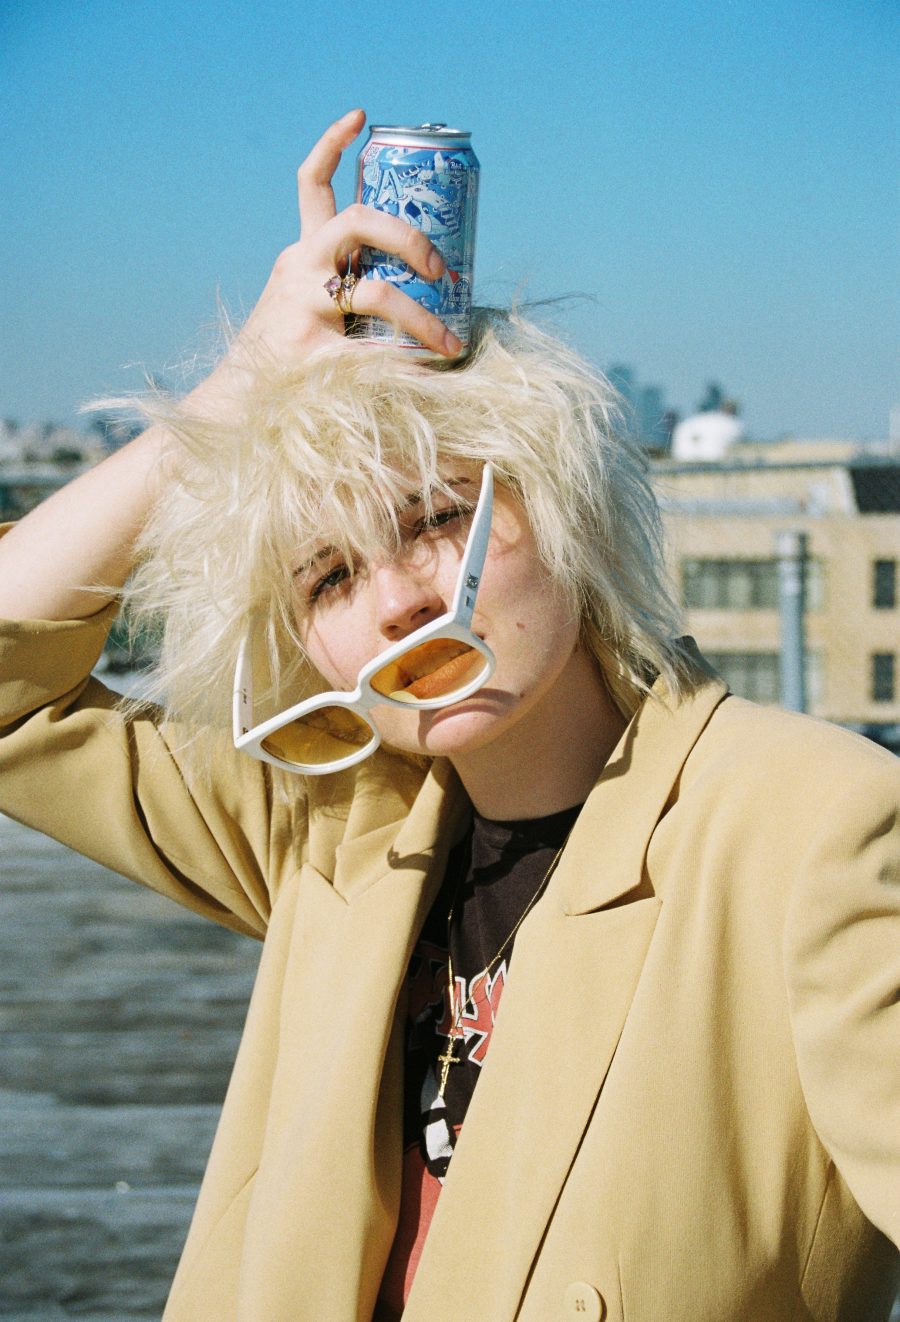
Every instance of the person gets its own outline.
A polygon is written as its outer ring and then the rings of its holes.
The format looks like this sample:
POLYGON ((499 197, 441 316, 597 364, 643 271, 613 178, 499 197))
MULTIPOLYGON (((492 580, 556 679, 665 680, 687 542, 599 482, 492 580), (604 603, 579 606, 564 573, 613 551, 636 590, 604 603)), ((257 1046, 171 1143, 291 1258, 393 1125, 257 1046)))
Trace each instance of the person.
POLYGON ((397 218, 335 205, 331 177, 364 120, 354 111, 327 130, 299 172, 301 239, 281 253, 258 303, 219 366, 183 401, 150 400, 145 433, 31 512, 0 541, 0 809, 264 945, 246 1027, 166 1317, 171 1322, 385 1322, 546 1322, 558 1318, 653 1322, 852 1322, 887 1317, 896 1285, 900 1213, 900 904, 896 760, 849 732, 732 697, 679 630, 646 473, 616 432, 612 390, 563 344, 514 315, 482 314, 469 357, 435 317, 384 283, 331 286, 361 243, 385 248, 433 280, 443 267, 429 241, 397 218), (163 620, 158 702, 122 705, 90 676, 125 582, 136 617, 163 620), (346 304, 416 335, 437 357, 431 364, 344 338, 346 304), (465 681, 422 665, 421 639, 445 647, 439 666, 466 665, 465 681))

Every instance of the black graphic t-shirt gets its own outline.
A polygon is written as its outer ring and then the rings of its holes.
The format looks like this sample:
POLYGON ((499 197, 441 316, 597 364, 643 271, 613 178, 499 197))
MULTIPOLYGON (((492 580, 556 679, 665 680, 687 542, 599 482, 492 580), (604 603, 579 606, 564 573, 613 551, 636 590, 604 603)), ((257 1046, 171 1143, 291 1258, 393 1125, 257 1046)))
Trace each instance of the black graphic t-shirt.
POLYGON ((498 822, 474 815, 470 831, 450 854, 444 881, 413 954, 408 975, 409 998, 406 1055, 403 1180, 400 1218, 391 1256, 384 1276, 376 1319, 380 1322, 397 1320, 410 1290, 440 1189, 487 1053, 515 943, 508 938, 540 887, 580 812, 580 805, 546 817, 516 822, 498 822), (455 1025, 448 992, 447 919, 452 905, 453 915, 450 936, 454 983, 455 1025), (441 1059, 452 1044, 454 1063, 449 1066, 444 1096, 440 1096, 441 1059))

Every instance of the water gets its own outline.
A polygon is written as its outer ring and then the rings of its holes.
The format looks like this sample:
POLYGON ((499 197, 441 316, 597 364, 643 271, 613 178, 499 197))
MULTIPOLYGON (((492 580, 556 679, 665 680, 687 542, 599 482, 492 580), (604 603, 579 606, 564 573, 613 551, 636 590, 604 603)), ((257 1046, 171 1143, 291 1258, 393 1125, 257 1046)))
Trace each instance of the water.
POLYGON ((31 1322, 77 1317, 86 1322, 128 1322, 159 1318, 191 1214, 236 1048, 260 948, 257 942, 228 933, 0 815, 0 1287, 0 1318, 31 1322))

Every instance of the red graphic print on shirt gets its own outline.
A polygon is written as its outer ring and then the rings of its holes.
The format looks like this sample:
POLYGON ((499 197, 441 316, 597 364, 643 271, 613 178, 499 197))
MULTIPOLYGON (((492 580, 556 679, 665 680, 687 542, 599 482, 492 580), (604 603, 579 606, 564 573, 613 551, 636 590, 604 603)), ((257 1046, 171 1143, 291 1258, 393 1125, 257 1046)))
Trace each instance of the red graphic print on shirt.
MULTIPOLYGON (((462 1006, 461 1013, 451 1016, 445 999, 445 1011, 440 1021, 435 1027, 435 1031, 445 1037, 463 1038, 465 1043, 464 1056, 469 1062, 479 1066, 483 1064, 505 983, 507 967, 505 959, 492 975, 485 969, 469 981, 462 977, 454 977, 455 987, 454 1007, 462 1006), (454 1026, 451 1019, 459 1020, 454 1026)), ((446 967, 444 981, 446 987, 446 967)))
POLYGON ((457 1004, 463 1007, 456 1026, 452 1025, 447 993, 447 953, 424 940, 418 945, 410 972, 408 1015, 412 1033, 419 1042, 424 1028, 428 1056, 419 1092, 418 1135, 404 1151, 400 1217, 391 1253, 382 1282, 381 1299, 384 1310, 392 1303, 399 1316, 413 1282, 439 1194, 463 1123, 461 1114, 457 1121, 451 1101, 462 1093, 467 1105, 472 1089, 463 1087, 463 1079, 450 1088, 455 1068, 451 1067, 445 1099, 438 1091, 439 1066, 435 1062, 452 1034, 458 1044, 456 1051, 458 1062, 478 1071, 485 1060, 506 979, 507 967, 505 959, 492 974, 484 969, 469 980, 455 977, 457 1004))

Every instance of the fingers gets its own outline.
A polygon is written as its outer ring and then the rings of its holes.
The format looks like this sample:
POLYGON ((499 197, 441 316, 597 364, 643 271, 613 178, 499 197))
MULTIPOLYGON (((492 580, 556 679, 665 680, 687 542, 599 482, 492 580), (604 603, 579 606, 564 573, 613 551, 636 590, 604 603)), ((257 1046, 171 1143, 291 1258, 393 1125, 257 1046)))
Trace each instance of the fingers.
POLYGON ((397 256, 428 280, 435 280, 444 273, 445 264, 438 250, 424 234, 399 218, 358 203, 345 209, 315 235, 314 242, 319 258, 326 267, 337 268, 343 260, 363 244, 397 256))
POLYGON ((327 129, 301 165, 298 174, 298 195, 301 225, 304 235, 312 234, 336 214, 336 206, 331 182, 343 152, 359 134, 365 122, 365 112, 359 108, 349 112, 327 129))
MULTIPOLYGON (((297 277, 303 272, 301 283, 311 297, 310 312, 323 296, 314 292, 316 276, 337 271, 363 244, 394 255, 427 280, 436 280, 445 272, 445 264, 438 250, 425 235, 397 217, 357 204, 337 213, 332 181, 343 153, 364 127, 365 113, 354 109, 329 127, 310 152, 298 171, 298 196, 303 241, 284 251, 273 270, 273 286, 281 291, 298 288, 297 277)), ((442 356, 455 357, 463 346, 439 319, 390 283, 382 280, 362 280, 353 292, 353 313, 377 316, 442 356)), ((329 316, 322 308, 313 314, 322 325, 340 320, 332 303, 329 316)), ((277 309, 284 300, 275 297, 270 301, 277 309)))
POLYGON ((374 315, 391 324, 398 330, 411 335, 426 347, 443 356, 452 357, 458 354, 462 347, 461 343, 438 318, 388 282, 374 279, 362 279, 355 287, 352 297, 352 308, 354 315, 374 315))

